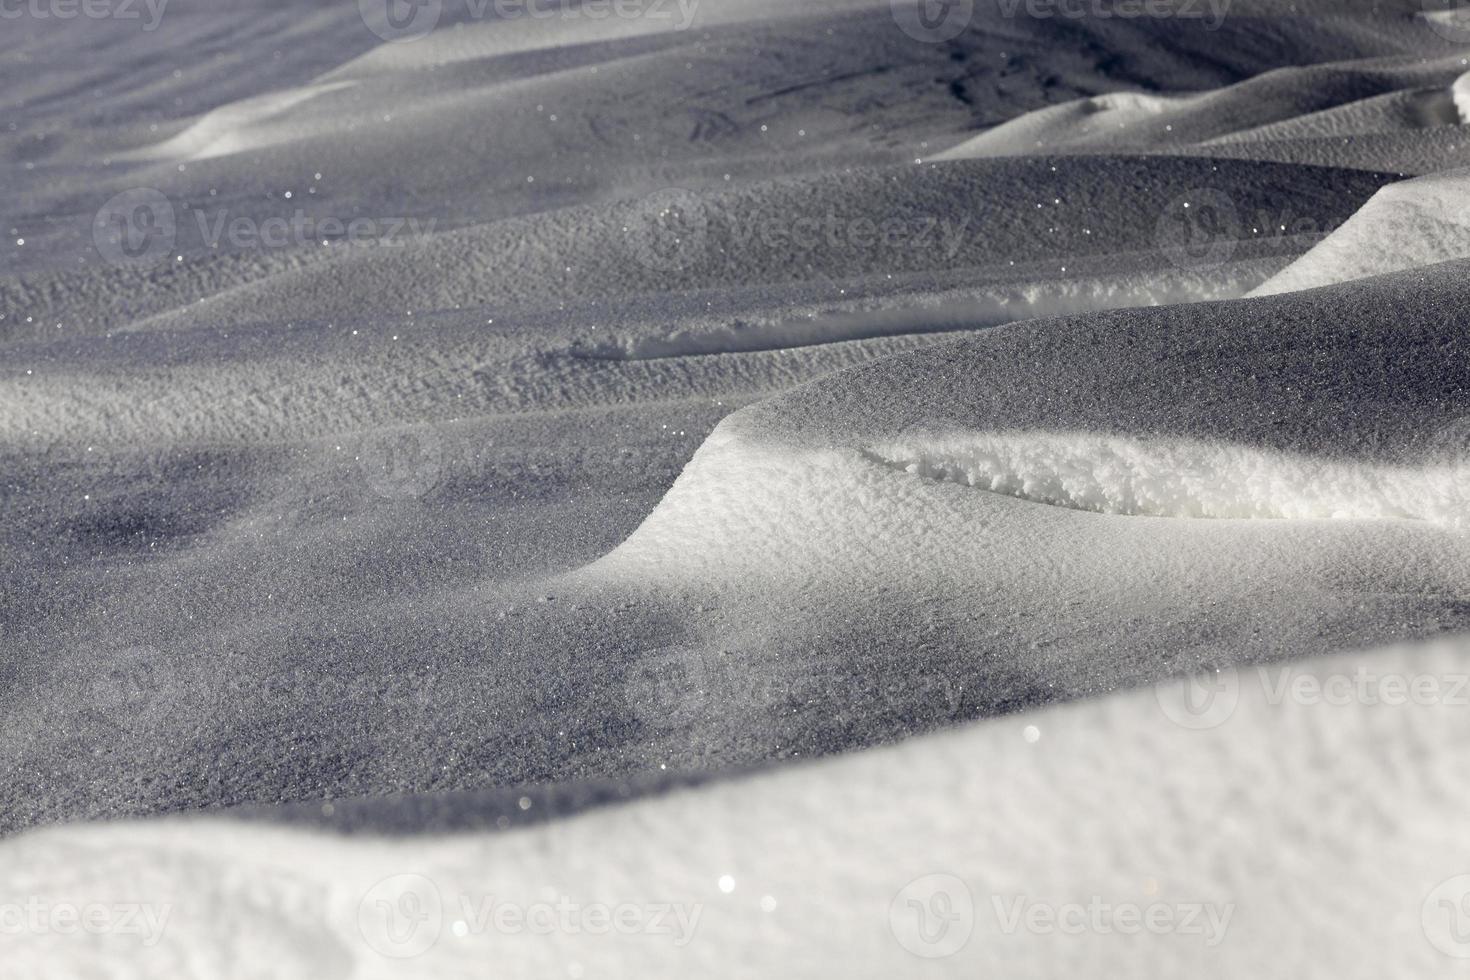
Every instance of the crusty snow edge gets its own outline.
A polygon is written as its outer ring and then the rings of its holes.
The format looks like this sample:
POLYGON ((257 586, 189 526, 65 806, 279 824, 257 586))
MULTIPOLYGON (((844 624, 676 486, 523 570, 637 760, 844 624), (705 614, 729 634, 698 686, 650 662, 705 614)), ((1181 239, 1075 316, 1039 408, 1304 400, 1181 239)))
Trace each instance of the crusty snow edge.
POLYGON ((960 484, 1042 503, 1107 514, 1171 517, 1258 519, 1414 519, 1459 526, 1470 520, 1470 465, 1450 457, 1415 467, 1343 462, 1265 451, 1245 446, 1184 439, 1138 439, 1088 433, 988 432, 913 438, 873 448, 868 455, 880 463, 926 478, 960 484))

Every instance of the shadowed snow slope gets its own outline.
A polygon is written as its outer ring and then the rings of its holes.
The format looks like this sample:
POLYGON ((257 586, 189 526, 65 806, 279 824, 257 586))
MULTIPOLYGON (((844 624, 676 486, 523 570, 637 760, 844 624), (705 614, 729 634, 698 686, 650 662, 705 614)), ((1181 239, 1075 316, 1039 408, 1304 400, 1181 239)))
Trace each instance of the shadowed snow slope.
POLYGON ((7 980, 91 976, 243 976, 239 962, 268 962, 278 975, 321 979, 474 976, 492 962, 503 976, 587 975, 655 977, 911 976, 926 957, 942 976, 1286 977, 1379 980, 1459 976, 1462 816, 1470 800, 1458 763, 1470 734, 1464 684, 1469 645, 1464 640, 1293 663, 1171 683, 971 727, 864 754, 690 790, 524 831, 388 842, 203 820, 36 831, 0 845, 0 894, 30 896, 41 908, 142 906, 133 932, 23 931, 6 939, 7 980))
POLYGON ((163 31, 130 41, 131 59, 100 59, 93 48, 115 42, 98 22, 15 21, 0 45, 13 45, 18 55, 0 74, 20 130, 0 134, 0 158, 42 165, 43 171, 16 174, 16 207, 6 212, 32 225, 25 247, 0 246, 0 258, 25 271, 92 263, 89 223, 104 200, 124 189, 153 186, 178 203, 261 221, 279 213, 284 192, 313 215, 434 218, 447 228, 572 205, 635 197, 672 184, 719 185, 768 177, 775 159, 783 175, 813 174, 855 165, 900 165, 1032 109, 1122 88, 1212 90, 1275 68, 1332 59, 1389 56, 1441 41, 1424 28, 1384 29, 1363 15, 1311 23, 1243 4, 1219 29, 1164 19, 1067 21, 1006 15, 992 3, 976 4, 973 27, 944 45, 918 40, 898 29, 888 0, 645 4, 664 16, 588 18, 465 15, 497 5, 446 3, 443 27, 420 42, 374 46, 352 3, 286 16, 274 0, 173 0, 163 31), (182 61, 168 42, 212 52, 233 45, 246 70, 220 80, 182 61), (51 73, 26 70, 34 63, 82 64, 88 100, 77 100, 51 73))
POLYGON ((1457 125, 1460 121, 1455 99, 1465 67, 1460 54, 1447 52, 1437 60, 1415 55, 1355 62, 1279 68, 1218 90, 1187 95, 1164 95, 1145 92, 1112 92, 1041 109, 1007 122, 938 155, 942 159, 1049 152, 1142 148, 1163 151, 1205 144, 1270 142, 1377 134, 1409 134, 1422 129, 1457 125))
MULTIPOLYGON (((1459 43, 1470 39, 1470 30, 1444 27, 1443 19, 1427 18, 1420 3, 1395 0, 1374 5, 1370 31, 1380 33, 1375 44, 1342 47, 1342 57, 1276 67, 1219 85, 1150 85, 1142 79, 1135 89, 1101 91, 1011 117, 934 155, 935 160, 1047 153, 1098 152, 1173 153, 1392 170, 1402 173, 1425 173, 1470 163, 1470 149, 1459 126, 1464 116, 1465 59, 1459 43)), ((1254 6, 1232 5, 1228 19, 1257 28, 1254 6)), ((1283 18, 1278 4, 1276 26, 1310 20, 1322 27, 1333 19, 1314 14, 1296 20, 1297 10, 1283 18)), ((1345 7, 1336 27, 1350 32, 1356 20, 1345 7)))
POLYGON ((1284 236, 1242 242, 1234 265, 1221 268, 1168 258, 1158 228, 1168 202, 1204 185, 1229 194, 1243 214, 1272 210, 1284 198, 1326 223, 1345 220, 1393 175, 1242 161, 1167 160, 1140 174, 1136 157, 981 161, 865 169, 765 181, 702 193, 673 189, 629 201, 593 204, 418 236, 411 226, 380 224, 383 242, 315 244, 252 251, 211 250, 200 243, 230 211, 209 206, 179 213, 182 259, 134 267, 103 267, 0 282, 0 342, 37 338, 57 340, 124 329, 178 330, 268 322, 337 321, 379 315, 405 316, 488 306, 495 312, 587 306, 614 307, 624 298, 758 287, 779 299, 778 290, 809 283, 828 303, 880 291, 926 294, 942 287, 1045 280, 1032 292, 1065 297, 1070 276, 1105 280, 1082 294, 1135 293, 1148 300, 1147 272, 1156 296, 1231 295, 1249 289, 1313 243, 1284 236))

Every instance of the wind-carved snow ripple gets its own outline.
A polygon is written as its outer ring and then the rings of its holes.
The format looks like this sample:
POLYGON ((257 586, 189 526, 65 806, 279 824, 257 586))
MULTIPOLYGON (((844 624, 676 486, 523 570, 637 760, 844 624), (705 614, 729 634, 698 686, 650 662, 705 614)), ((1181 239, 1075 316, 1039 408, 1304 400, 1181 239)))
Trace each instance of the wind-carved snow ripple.
POLYGON ((953 483, 1049 505, 1104 514, 1180 518, 1253 519, 1407 519, 1470 527, 1470 459, 1445 460, 1412 466, 1320 459, 1230 444, 1178 439, 1138 439, 1087 433, 994 432, 915 437, 869 448, 866 455, 875 462, 931 480, 953 483))

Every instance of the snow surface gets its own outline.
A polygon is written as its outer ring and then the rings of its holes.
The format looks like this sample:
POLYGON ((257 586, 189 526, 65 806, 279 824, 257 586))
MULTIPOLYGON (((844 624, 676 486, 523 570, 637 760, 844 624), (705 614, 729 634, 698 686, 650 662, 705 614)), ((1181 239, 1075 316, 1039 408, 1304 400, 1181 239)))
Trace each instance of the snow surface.
POLYGON ((970 976, 1431 977, 1459 975, 1465 946, 1455 906, 1464 891, 1463 788, 1458 761, 1467 730, 1464 641, 1230 671, 991 721, 831 761, 738 779, 520 831, 388 841, 197 819, 46 830, 0 845, 0 889, 33 897, 39 910, 145 904, 134 933, 47 930, 7 937, 7 977, 279 976, 333 978, 501 976, 970 976), (621 927, 592 909, 626 909, 621 927), (1213 697, 1186 701, 1189 684, 1213 697))
POLYGON ((1459 526, 1470 520, 1470 459, 1413 468, 1387 468, 1300 459, 1221 444, 1150 441, 1060 433, 1001 433, 926 437, 868 450, 876 461, 923 478, 951 482, 1047 504, 1100 513, 1165 517, 1241 519, 1358 519, 1391 518, 1441 522, 1459 526))
POLYGON ((976 3, 969 29, 937 42, 881 0, 749 0, 663 5, 670 18, 483 15, 452 1, 426 38, 383 43, 353 3, 172 0, 154 31, 126 19, 9 17, 0 31, 0 934, 0 976, 1374 976, 1448 975, 1464 959, 1460 675, 1469 633, 1470 257, 1465 25, 1417 0, 1236 0, 1222 19, 1042 16, 976 3), (686 934, 484 933, 459 899, 681 906, 686 934), (1042 918, 1099 903, 1194 917, 1174 931, 1000 929, 1019 901, 1042 918), (12 927, 15 905, 41 899, 110 916, 138 904, 137 931, 12 927), (129 255, 115 219, 142 200, 172 233, 129 255), (1388 705, 1358 668, 1433 696, 1388 705), (412 924, 427 911, 438 941, 414 953, 412 924))
POLYGON ((1470 170, 1455 170, 1385 187, 1372 200, 1314 248, 1254 291, 1261 295, 1322 286, 1390 272, 1470 257, 1470 170))

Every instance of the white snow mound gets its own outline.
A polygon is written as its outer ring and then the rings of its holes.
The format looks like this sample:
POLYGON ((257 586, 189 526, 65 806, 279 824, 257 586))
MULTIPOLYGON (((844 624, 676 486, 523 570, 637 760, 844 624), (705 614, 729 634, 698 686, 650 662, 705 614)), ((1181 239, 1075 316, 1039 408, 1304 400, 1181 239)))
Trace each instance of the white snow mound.
MULTIPOLYGON (((1382 189, 1349 220, 1297 260, 1250 294, 1257 297, 1319 287, 1432 264, 1470 257, 1470 169, 1459 169, 1396 184, 1382 189)), ((1462 108, 1470 90, 1457 85, 1456 98, 1462 108)))
POLYGON ((1458 976, 1466 946, 1456 915, 1466 867, 1453 859, 1470 793, 1459 774, 1470 721, 1464 708, 1466 640, 1221 672, 979 724, 895 746, 707 786, 519 831, 391 841, 199 820, 60 827, 0 843, 0 897, 13 904, 4 957, 7 980, 93 976, 374 978, 496 976, 595 976, 912 977, 926 958, 942 976, 1412 978, 1458 976))

